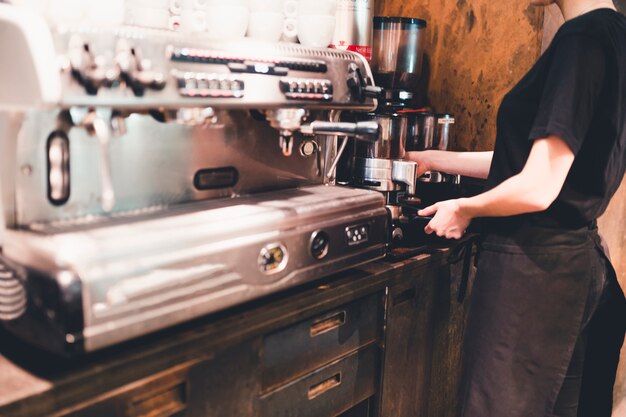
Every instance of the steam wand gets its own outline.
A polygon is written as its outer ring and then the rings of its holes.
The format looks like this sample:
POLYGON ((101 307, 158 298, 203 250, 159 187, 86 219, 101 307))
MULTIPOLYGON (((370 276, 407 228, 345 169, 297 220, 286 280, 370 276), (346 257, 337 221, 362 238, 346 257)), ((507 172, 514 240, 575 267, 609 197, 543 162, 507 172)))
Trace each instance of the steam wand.
POLYGON ((102 209, 106 212, 111 212, 115 204, 115 196, 111 172, 109 145, 111 134, 110 126, 98 115, 95 110, 90 110, 86 115, 81 125, 86 128, 89 133, 93 135, 98 139, 100 148, 99 152, 100 156, 100 175, 102 184, 101 199, 102 209))

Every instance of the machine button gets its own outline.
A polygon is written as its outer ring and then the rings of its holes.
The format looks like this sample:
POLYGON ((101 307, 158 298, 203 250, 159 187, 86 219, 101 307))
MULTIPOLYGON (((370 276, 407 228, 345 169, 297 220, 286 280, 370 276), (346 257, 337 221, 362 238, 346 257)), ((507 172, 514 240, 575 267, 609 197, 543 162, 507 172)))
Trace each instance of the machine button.
POLYGON ((197 79, 190 76, 189 77, 185 77, 185 89, 190 90, 195 90, 198 86, 197 79))
POLYGON ((206 76, 207 75, 199 74, 197 78, 197 87, 200 89, 208 89, 209 87, 209 82, 206 76))
POLYGON ((267 275, 275 274, 281 272, 285 269, 288 262, 288 252, 284 245, 278 243, 265 246, 260 252, 258 259, 258 265, 261 272, 267 275))
POLYGON ((209 89, 213 90, 217 90, 220 89, 220 81, 216 79, 210 79, 209 82, 209 89))
POLYGON ((353 246, 361 244, 367 242, 369 239, 369 225, 365 224, 365 225, 354 226, 346 228, 345 232, 348 245, 353 246))
POLYGON ((318 231, 312 235, 311 244, 311 253, 314 258, 318 260, 321 260, 327 257, 329 251, 330 243, 330 237, 326 232, 322 231, 318 231))

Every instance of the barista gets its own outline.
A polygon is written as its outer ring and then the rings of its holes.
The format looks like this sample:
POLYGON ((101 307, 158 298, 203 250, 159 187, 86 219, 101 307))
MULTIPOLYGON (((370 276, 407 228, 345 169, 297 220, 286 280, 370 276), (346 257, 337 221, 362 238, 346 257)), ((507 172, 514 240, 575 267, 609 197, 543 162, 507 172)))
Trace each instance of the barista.
POLYGON ((612 267, 600 244, 596 224, 623 179, 626 166, 626 17, 616 11, 611 0, 531 0, 534 5, 558 4, 566 19, 550 47, 529 72, 504 98, 499 111, 496 145, 493 153, 451 153, 432 151, 410 153, 409 158, 419 163, 421 172, 431 170, 487 178, 488 191, 475 197, 441 202, 419 212, 424 216, 435 215, 425 231, 450 238, 460 238, 473 219, 480 218, 484 231, 465 340, 461 403, 463 417, 524 417, 563 416, 610 417, 612 406, 612 393, 620 350, 626 329, 626 303, 612 267))

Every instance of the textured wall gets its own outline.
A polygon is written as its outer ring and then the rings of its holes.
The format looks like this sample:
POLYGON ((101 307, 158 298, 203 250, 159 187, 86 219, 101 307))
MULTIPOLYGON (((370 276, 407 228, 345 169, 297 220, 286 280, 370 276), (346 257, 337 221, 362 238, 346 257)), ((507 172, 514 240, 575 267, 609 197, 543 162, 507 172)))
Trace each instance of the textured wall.
POLYGON ((497 109, 503 96, 530 67, 539 54, 541 43, 542 11, 528 6, 528 2, 520 0, 508 1, 478 0, 377 0, 377 14, 418 17, 428 20, 426 71, 430 73, 429 88, 430 102, 437 111, 453 113, 457 118, 455 140, 450 144, 454 150, 492 150, 495 139, 495 121, 497 109))

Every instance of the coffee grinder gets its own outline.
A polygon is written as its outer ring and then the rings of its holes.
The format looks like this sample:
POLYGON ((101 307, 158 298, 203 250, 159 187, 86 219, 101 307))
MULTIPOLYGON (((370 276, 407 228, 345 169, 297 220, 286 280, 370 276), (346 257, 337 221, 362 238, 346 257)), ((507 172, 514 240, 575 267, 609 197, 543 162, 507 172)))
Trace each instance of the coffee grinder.
POLYGON ((428 22, 418 18, 380 16, 373 19, 374 37, 371 66, 376 85, 383 88, 376 111, 362 116, 362 120, 375 120, 380 126, 378 141, 374 143, 355 141, 347 150, 337 171, 337 182, 345 184, 375 190, 384 194, 393 225, 393 238, 397 245, 419 245, 427 240, 422 230, 430 219, 417 216, 419 209, 445 198, 458 186, 458 177, 440 173, 430 172, 421 177, 417 177, 417 163, 405 159, 407 151, 434 149, 446 150, 455 118, 450 115, 436 115, 426 111, 426 89, 423 74, 425 33, 428 22))

